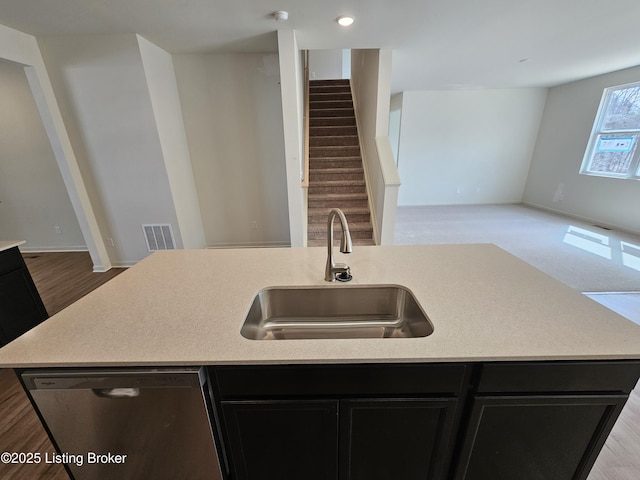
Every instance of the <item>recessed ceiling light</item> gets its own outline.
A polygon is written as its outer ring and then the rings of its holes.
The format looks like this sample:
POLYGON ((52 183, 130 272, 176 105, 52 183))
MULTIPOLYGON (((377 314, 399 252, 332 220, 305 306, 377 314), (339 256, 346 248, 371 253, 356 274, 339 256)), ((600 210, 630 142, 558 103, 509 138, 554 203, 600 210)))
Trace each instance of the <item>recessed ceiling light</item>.
POLYGON ((342 17, 338 17, 336 21, 340 25, 345 27, 348 26, 352 25, 354 22, 354 18, 349 16, 340 16, 342 17))

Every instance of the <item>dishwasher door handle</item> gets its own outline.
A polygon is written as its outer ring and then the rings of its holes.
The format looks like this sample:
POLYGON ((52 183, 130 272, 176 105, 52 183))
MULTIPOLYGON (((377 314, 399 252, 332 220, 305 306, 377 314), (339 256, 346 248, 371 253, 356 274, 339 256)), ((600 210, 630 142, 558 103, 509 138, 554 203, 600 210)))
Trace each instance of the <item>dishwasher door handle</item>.
POLYGON ((97 396, 102 398, 113 399, 117 399, 134 398, 140 396, 140 389, 136 388, 112 388, 98 389, 96 388, 91 391, 97 396))

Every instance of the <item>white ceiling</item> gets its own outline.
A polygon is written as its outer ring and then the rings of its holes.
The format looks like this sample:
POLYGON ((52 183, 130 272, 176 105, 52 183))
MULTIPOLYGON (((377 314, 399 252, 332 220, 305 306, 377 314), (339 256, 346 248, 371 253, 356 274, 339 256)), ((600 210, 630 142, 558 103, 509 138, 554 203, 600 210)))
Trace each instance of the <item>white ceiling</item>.
POLYGON ((274 31, 279 28, 295 28, 300 49, 359 48, 388 48, 393 50, 393 91, 441 89, 492 88, 551 86, 640 64, 640 2, 635 0, 443 0, 86 0, 0 0, 0 23, 37 36, 136 33, 172 53, 227 51, 273 52, 277 47, 274 31), (334 19, 343 14, 352 14, 357 20, 349 29, 339 28, 334 19), (275 10, 287 10, 291 16, 286 24, 275 23, 271 15, 275 10))

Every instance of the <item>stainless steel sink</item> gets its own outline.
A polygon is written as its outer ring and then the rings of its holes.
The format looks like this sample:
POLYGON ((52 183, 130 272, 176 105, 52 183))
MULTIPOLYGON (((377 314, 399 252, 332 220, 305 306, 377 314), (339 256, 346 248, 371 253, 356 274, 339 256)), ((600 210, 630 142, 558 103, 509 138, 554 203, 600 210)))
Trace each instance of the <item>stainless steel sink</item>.
POLYGON ((371 338, 407 338, 428 336, 433 332, 434 327, 412 293, 404 287, 395 285, 371 286, 351 286, 342 285, 327 287, 272 287, 261 290, 255 297, 240 332, 245 338, 255 340, 311 339, 371 338))

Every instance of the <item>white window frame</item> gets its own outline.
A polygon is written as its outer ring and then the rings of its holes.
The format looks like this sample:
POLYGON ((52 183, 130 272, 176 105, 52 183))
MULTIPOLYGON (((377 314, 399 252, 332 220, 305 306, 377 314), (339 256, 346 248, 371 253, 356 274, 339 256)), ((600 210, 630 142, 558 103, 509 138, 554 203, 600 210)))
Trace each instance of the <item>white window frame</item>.
POLYGON ((605 87, 599 107, 580 169, 580 174, 603 177, 622 179, 640 180, 640 129, 603 130, 603 125, 605 118, 613 92, 635 87, 640 87, 640 82, 633 83, 606 88, 605 87), (609 172, 589 171, 595 152, 595 150, 601 136, 614 135, 625 135, 637 135, 636 140, 633 146, 633 154, 629 168, 627 173, 624 174, 609 172))

